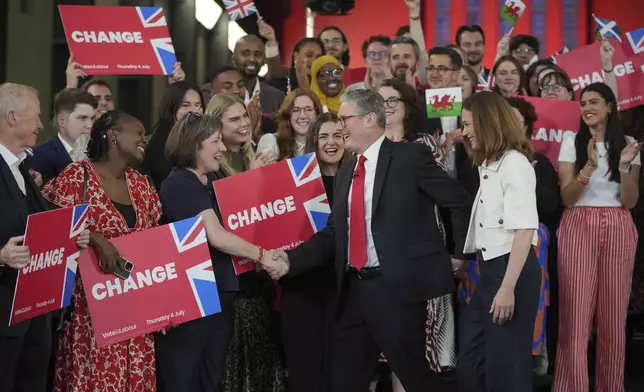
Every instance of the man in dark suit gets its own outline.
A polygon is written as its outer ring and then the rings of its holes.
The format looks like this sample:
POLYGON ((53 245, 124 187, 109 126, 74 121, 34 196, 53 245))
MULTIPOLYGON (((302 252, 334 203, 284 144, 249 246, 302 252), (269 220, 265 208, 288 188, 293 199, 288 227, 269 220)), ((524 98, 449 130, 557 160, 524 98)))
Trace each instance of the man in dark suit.
POLYGON ((95 116, 95 111, 98 106, 96 99, 89 93, 77 88, 68 88, 58 93, 54 102, 54 115, 51 128, 58 131, 57 135, 51 140, 40 145, 34 149, 33 155, 27 158, 26 165, 30 168, 42 174, 43 184, 57 176, 71 163, 85 158, 85 151, 95 116))
MULTIPOLYGON (((0 168, 0 351, 0 392, 46 392, 47 371, 51 350, 51 317, 48 313, 8 328, 18 270, 30 262, 29 248, 22 245, 28 215, 47 210, 48 206, 24 163, 27 150, 34 146, 42 126, 40 119, 40 105, 36 90, 30 87, 6 82, 0 86, 0 168)), ((89 232, 85 231, 78 240, 79 246, 86 247, 89 241, 89 232)))
POLYGON ((235 46, 232 61, 234 65, 240 72, 245 82, 245 101, 247 105, 253 97, 259 96, 260 105, 262 113, 268 113, 272 118, 277 113, 285 97, 284 92, 266 83, 260 81, 258 77, 260 69, 265 65, 265 46, 261 39, 254 35, 247 35, 238 40, 235 46))
POLYGON ((440 380, 430 372, 425 356, 425 342, 426 300, 454 292, 452 265, 460 264, 460 260, 450 260, 437 225, 433 206, 437 205, 450 209, 457 243, 455 259, 463 259, 462 251, 468 224, 471 200, 467 192, 438 166, 427 146, 413 143, 393 143, 384 137, 386 118, 382 96, 370 90, 355 90, 347 93, 339 112, 338 128, 342 130, 346 148, 357 155, 351 163, 341 168, 336 177, 335 200, 327 226, 293 251, 278 253, 290 266, 290 273, 294 275, 335 260, 338 295, 334 343, 333 392, 366 391, 381 351, 407 392, 425 392, 439 386, 440 380))

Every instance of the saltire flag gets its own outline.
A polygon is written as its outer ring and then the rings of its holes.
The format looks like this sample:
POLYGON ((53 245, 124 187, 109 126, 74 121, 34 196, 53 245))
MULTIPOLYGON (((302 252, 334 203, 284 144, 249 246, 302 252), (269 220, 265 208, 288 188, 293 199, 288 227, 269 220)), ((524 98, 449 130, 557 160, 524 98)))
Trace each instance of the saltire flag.
POLYGON ((621 31, 616 22, 606 19, 600 18, 592 14, 593 17, 597 24, 597 28, 601 36, 605 38, 612 38, 617 40, 621 43, 622 42, 621 35, 621 31))
POLYGON ((635 54, 638 54, 644 52, 644 27, 633 31, 626 33, 626 36, 635 54))
POLYGON ((425 90, 427 107, 427 118, 448 117, 457 116, 461 114, 462 100, 462 92, 460 87, 454 88, 430 89, 425 90))
POLYGON ((492 89, 493 85, 493 77, 491 73, 490 72, 487 76, 483 73, 479 75, 478 84, 477 83, 476 91, 488 91, 492 89))
POLYGON ((557 64, 556 57, 562 54, 566 53, 570 51, 568 47, 565 44, 564 47, 559 51, 552 55, 549 60, 554 64, 557 64))
POLYGON ((258 12, 257 8, 253 0, 223 0, 225 8, 231 19, 231 20, 235 21, 246 17, 252 14, 257 14, 258 12))
POLYGON ((507 0, 504 5, 501 11, 501 18, 508 22, 510 25, 515 26, 518 20, 525 10, 527 6, 520 0, 507 0))

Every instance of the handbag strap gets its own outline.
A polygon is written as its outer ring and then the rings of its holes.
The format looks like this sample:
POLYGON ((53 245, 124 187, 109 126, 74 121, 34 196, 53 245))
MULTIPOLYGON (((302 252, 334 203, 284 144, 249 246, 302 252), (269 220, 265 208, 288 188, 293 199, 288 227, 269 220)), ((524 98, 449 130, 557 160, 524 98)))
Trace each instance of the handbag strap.
POLYGON ((81 204, 86 204, 86 200, 88 188, 88 174, 87 169, 83 164, 83 190, 82 195, 81 204))

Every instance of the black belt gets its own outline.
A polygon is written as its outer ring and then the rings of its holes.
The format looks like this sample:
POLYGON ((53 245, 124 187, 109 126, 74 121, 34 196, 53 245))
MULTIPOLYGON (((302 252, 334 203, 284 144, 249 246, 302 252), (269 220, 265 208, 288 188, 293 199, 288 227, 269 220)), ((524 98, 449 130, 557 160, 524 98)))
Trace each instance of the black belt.
POLYGON ((361 280, 364 279, 371 279, 382 275, 381 267, 365 267, 359 270, 354 267, 349 265, 347 269, 347 274, 354 276, 361 280))

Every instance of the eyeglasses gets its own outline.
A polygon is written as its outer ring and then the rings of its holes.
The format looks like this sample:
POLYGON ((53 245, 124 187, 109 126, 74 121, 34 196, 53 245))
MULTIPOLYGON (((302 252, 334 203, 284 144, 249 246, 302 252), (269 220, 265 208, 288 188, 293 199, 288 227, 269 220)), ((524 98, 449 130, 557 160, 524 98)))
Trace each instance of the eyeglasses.
POLYGON ((520 49, 522 48, 518 48, 514 50, 513 49, 513 54, 517 55, 524 54, 534 54, 536 53, 534 49, 532 48, 526 48, 520 49))
POLYGON ((322 40, 323 44, 326 45, 332 44, 337 45, 343 44, 344 42, 342 38, 335 38, 331 39, 326 39, 322 40))
POLYGON ((375 59, 387 57, 389 52, 385 50, 386 51, 371 51, 367 52, 367 56, 366 57, 370 59, 375 59))
POLYGON ((297 107, 293 107, 291 114, 294 117, 298 116, 302 113, 309 115, 316 115, 316 109, 313 107, 308 106, 310 107, 305 107, 301 108, 297 107))
POLYGON ((551 91, 556 93, 562 91, 560 90, 564 87, 562 85, 558 84, 553 84, 551 85, 547 85, 541 86, 539 87, 542 92, 547 93, 551 91))
POLYGON ((343 128, 347 127, 346 126, 346 121, 352 118, 361 117, 363 117, 371 113, 366 113, 364 114, 351 115, 349 116, 339 117, 337 123, 338 124, 343 128))
POLYGON ((436 72, 441 76, 445 74, 445 72, 450 71, 456 71, 459 69, 457 68, 451 68, 443 66, 437 66, 439 67, 432 66, 428 66, 430 67, 426 67, 427 72, 431 74, 431 73, 436 72))
POLYGON ((332 70, 323 70, 318 72, 318 77, 325 79, 327 79, 331 77, 338 79, 342 77, 342 70, 336 68, 332 70))
POLYGON ((384 101, 385 106, 392 109, 395 109, 403 99, 398 97, 390 97, 385 100, 384 101))

